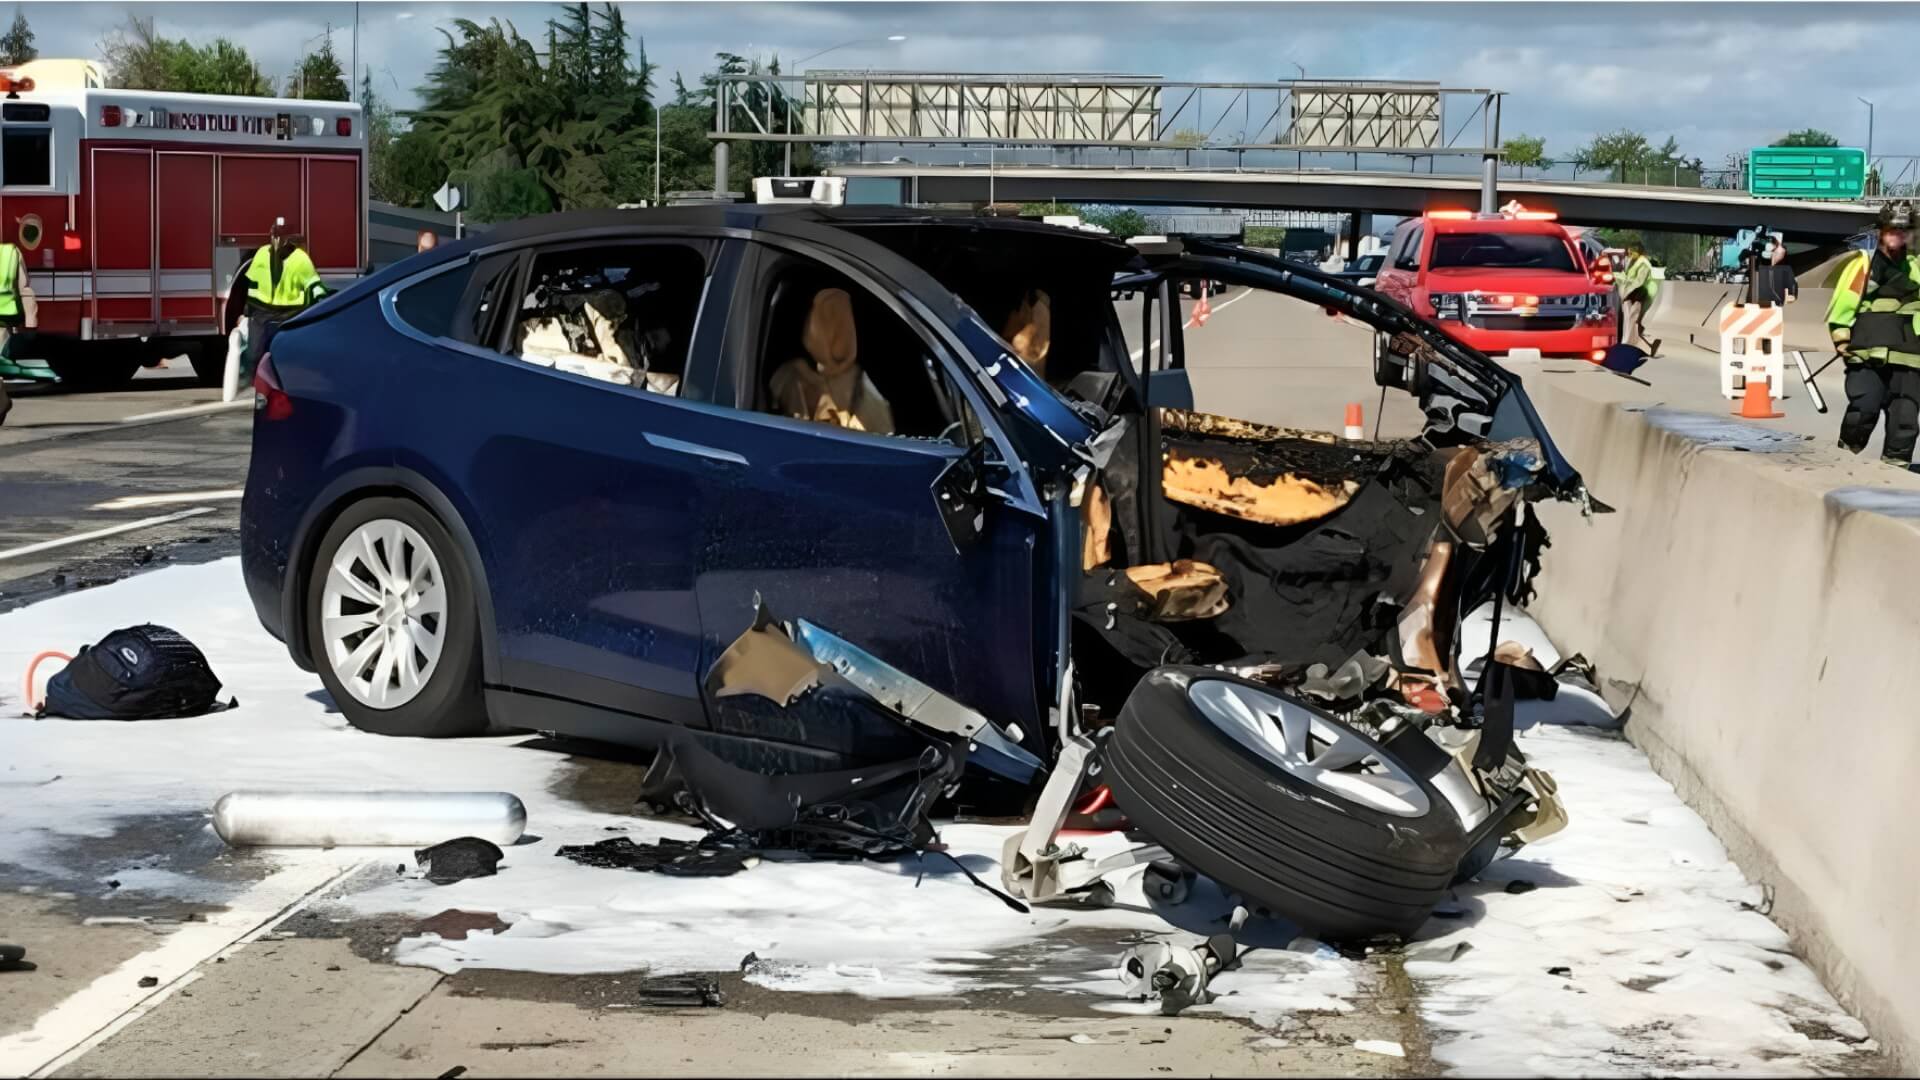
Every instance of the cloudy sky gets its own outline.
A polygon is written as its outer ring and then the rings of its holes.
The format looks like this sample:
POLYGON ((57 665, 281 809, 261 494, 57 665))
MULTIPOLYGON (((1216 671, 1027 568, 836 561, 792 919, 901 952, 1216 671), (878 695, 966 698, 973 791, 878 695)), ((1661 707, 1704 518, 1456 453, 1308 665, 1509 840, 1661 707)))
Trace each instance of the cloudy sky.
MULTIPOLYGON (((1867 109, 1855 97, 1876 101, 1875 154, 1920 154, 1920 99, 1908 57, 1920 26, 1920 7, 1901 4, 1299 3, 673 3, 621 4, 652 59, 692 80, 720 50, 793 60, 843 42, 905 34, 907 41, 844 47, 805 66, 976 72, 1102 71, 1201 81, 1263 80, 1297 75, 1408 78, 1507 91, 1503 131, 1544 135, 1550 155, 1569 151, 1595 133, 1625 126, 1679 139, 1684 152, 1714 162, 1796 127, 1819 126, 1853 146, 1866 140, 1867 109)), ((202 40, 225 35, 250 49, 270 75, 283 76, 330 24, 343 62, 350 50, 356 4, 344 2, 180 3, 23 2, 43 56, 97 56, 100 42, 132 9, 153 17, 162 33, 202 40)), ((508 19, 530 37, 554 9, 545 3, 359 3, 359 55, 381 90, 405 101, 431 65, 441 40, 434 28, 455 17, 508 19)))

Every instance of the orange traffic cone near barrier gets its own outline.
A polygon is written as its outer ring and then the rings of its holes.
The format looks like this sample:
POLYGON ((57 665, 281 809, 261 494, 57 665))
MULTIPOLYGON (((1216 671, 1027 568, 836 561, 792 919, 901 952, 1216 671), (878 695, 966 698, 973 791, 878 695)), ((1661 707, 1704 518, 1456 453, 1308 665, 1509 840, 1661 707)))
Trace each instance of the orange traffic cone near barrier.
POLYGON ((1744 394, 1740 409, 1734 414, 1745 419, 1770 419, 1783 417, 1785 413, 1772 411, 1770 379, 1748 379, 1745 383, 1744 394))
POLYGON ((1192 316, 1193 326, 1204 326, 1212 312, 1210 302, 1208 298, 1208 283, 1201 282, 1199 298, 1193 309, 1192 316))
POLYGON ((1364 438, 1363 406, 1360 402, 1347 403, 1345 410, 1344 437, 1351 440, 1364 438))

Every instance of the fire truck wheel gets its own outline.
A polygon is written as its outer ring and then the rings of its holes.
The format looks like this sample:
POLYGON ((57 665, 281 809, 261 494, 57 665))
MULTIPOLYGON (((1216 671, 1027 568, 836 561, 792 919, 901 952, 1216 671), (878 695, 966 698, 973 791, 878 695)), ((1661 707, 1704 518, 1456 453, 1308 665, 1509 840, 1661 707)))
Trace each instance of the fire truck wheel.
POLYGON ((83 391, 116 389, 124 386, 134 377, 141 365, 141 358, 120 355, 120 350, 101 352, 90 349, 81 349, 47 358, 48 365, 60 379, 60 385, 66 389, 83 391))

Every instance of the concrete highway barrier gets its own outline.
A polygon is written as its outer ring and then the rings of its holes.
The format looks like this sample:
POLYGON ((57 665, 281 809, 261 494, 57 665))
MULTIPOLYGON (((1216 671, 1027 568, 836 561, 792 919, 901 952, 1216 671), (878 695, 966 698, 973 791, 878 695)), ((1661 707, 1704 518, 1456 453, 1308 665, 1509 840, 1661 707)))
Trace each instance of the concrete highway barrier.
MULTIPOLYGON (((1830 439, 1653 406, 1653 393, 1595 371, 1554 372, 1516 363, 1556 439, 1599 497, 1618 511, 1586 520, 1565 504, 1542 508, 1552 538, 1533 610, 1549 632, 1595 660, 1610 704, 1632 709, 1626 731, 1715 831, 1752 880, 1770 887, 1771 916, 1910 1074, 1920 1069, 1920 847, 1907 827, 1920 760, 1920 715, 1910 671, 1920 635, 1920 598, 1909 584, 1920 561, 1920 479, 1837 451, 1830 439), (1729 438, 1761 453, 1714 447, 1729 438)), ((1669 313, 1712 302, 1709 288, 1681 283, 1669 313)), ((1824 310, 1810 295, 1799 310, 1824 310)))
MULTIPOLYGON (((1673 345, 1687 342, 1690 333, 1697 344, 1719 351, 1719 311, 1728 303, 1740 300, 1744 285, 1683 281, 1665 281, 1647 318, 1650 335, 1662 339, 1668 352, 1673 345)), ((1787 306, 1786 347, 1804 350, 1812 363, 1830 354, 1831 348, 1824 317, 1831 297, 1831 289, 1802 287, 1799 300, 1787 306)))

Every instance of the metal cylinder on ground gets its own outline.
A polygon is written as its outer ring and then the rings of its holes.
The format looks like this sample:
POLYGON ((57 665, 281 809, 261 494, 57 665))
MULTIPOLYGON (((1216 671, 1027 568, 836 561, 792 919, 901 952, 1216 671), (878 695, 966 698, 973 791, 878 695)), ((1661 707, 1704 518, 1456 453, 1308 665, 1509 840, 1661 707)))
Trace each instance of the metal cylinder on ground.
POLYGON ((237 791, 222 796, 212 809, 215 830, 228 845, 281 847, 384 846, 424 847, 459 837, 477 837, 505 847, 519 839, 526 825, 526 808, 515 795, 501 792, 333 791, 237 791))

